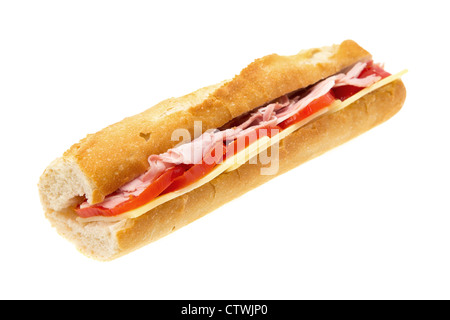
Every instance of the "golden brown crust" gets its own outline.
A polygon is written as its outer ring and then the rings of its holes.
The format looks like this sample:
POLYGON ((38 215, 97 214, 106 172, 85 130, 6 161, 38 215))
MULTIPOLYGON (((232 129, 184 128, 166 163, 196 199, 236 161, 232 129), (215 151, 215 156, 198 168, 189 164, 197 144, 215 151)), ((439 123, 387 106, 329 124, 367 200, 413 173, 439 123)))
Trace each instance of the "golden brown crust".
POLYGON ((165 100, 140 114, 125 119, 85 138, 73 146, 64 154, 65 158, 73 159, 91 183, 93 192, 89 197, 92 203, 101 202, 104 197, 145 171, 148 167, 147 157, 152 154, 159 154, 176 145, 177 141, 171 141, 171 134, 176 129, 187 129, 193 134, 193 121, 202 121, 203 130, 220 127, 235 117, 290 92, 310 85, 359 61, 369 59, 371 55, 350 39, 338 45, 304 51, 292 56, 269 55, 253 62, 231 81, 204 88, 182 97, 165 100))
POLYGON ((280 145, 279 153, 280 157, 279 170, 276 175, 260 175, 261 164, 246 164, 231 172, 222 174, 207 184, 184 195, 162 205, 135 219, 129 220, 126 226, 117 232, 117 238, 119 250, 113 258, 123 255, 160 238, 181 227, 186 225, 271 179, 292 169, 305 162, 363 133, 387 120, 400 110, 406 97, 406 90, 401 80, 397 80, 365 96, 348 107, 337 112, 323 117, 301 128, 285 138, 280 145))

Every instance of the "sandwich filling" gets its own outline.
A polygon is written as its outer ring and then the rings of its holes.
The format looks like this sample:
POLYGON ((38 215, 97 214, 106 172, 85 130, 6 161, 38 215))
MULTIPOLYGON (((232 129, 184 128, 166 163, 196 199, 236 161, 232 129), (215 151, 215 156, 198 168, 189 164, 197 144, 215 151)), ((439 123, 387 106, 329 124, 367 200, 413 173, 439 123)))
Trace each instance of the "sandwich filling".
POLYGON ((213 179, 221 173, 235 169, 292 132, 324 114, 342 109, 366 94, 400 77, 405 72, 392 76, 379 65, 370 61, 357 63, 347 72, 334 75, 298 92, 280 98, 232 121, 221 129, 209 130, 190 142, 182 144, 161 154, 148 156, 149 166, 147 171, 106 197, 103 202, 91 205, 85 201, 75 209, 82 221, 110 220, 114 221, 136 217, 163 203, 190 191, 213 179))

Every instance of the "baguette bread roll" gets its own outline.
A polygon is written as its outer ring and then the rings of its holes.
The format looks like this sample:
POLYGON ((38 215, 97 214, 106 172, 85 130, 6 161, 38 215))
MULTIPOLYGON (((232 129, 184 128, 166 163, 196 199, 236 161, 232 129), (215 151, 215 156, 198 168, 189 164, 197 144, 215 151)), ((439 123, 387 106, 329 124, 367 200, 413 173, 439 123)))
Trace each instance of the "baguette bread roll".
POLYGON ((112 260, 160 238, 184 226, 269 180, 355 137, 388 119, 400 109, 406 97, 406 90, 400 79, 372 92, 336 113, 328 114, 299 129, 281 141, 279 153, 279 172, 275 175, 260 175, 261 164, 245 164, 233 171, 224 173, 202 186, 161 205, 138 217, 117 222, 80 222, 73 208, 86 197, 91 204, 101 202, 105 196, 145 171, 148 167, 147 157, 151 154, 161 153, 177 144, 169 138, 173 130, 180 128, 188 129, 193 134, 193 121, 202 121, 203 130, 220 127, 234 118, 283 95, 308 86, 351 66, 360 61, 370 60, 370 54, 349 39, 339 45, 303 51, 297 55, 285 57, 273 55, 256 60, 232 80, 201 89, 183 97, 164 101, 142 113, 126 119, 87 137, 73 146, 60 158, 51 163, 41 177, 39 184, 40 197, 47 217, 60 234, 72 241, 82 253, 99 260, 112 260))

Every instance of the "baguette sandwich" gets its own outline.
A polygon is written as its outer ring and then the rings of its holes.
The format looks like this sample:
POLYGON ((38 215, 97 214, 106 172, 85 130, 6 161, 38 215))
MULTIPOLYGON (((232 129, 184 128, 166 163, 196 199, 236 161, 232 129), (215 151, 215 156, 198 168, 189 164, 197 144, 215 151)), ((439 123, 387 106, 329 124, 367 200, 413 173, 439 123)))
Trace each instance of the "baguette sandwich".
POLYGON ((338 45, 306 50, 291 56, 269 55, 254 61, 231 80, 203 88, 181 97, 167 99, 141 113, 125 119, 81 140, 48 166, 41 177, 38 186, 41 200, 46 216, 59 233, 74 243, 83 254, 98 260, 112 260, 160 238, 188 224, 271 179, 357 136, 390 118, 402 107, 406 96, 406 90, 400 78, 406 71, 391 75, 379 64, 373 62, 370 54, 353 41, 347 40, 338 45))

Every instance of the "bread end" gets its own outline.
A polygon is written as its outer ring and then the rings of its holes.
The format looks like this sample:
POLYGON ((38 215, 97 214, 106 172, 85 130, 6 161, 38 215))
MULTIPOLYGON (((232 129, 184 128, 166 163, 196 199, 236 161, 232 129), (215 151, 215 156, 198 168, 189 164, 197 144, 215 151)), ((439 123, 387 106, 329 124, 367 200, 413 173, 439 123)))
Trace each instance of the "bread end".
POLYGON ((72 159, 64 157, 60 157, 53 161, 46 169, 40 178, 38 185, 41 202, 45 210, 53 210, 58 211, 67 208, 73 207, 82 201, 86 197, 90 201, 96 201, 95 197, 96 193, 93 185, 81 170, 77 163, 72 159))

